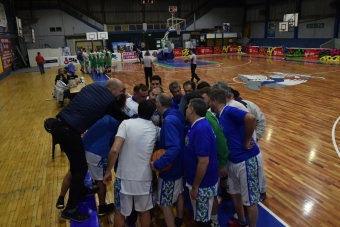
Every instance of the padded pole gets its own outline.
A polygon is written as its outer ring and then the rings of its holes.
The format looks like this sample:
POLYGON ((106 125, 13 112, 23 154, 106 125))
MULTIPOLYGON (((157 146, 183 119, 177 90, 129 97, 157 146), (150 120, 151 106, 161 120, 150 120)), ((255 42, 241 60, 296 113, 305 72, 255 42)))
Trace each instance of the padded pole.
MULTIPOLYGON (((296 6, 295 13, 298 13, 300 16, 301 8, 301 0, 296 0, 296 6)), ((294 39, 297 39, 298 37, 298 25, 296 28, 294 25, 294 39)))
POLYGON ((339 38, 339 30, 340 14, 340 0, 338 0, 338 6, 337 4, 338 8, 336 10, 335 16, 334 27, 333 38, 339 38))

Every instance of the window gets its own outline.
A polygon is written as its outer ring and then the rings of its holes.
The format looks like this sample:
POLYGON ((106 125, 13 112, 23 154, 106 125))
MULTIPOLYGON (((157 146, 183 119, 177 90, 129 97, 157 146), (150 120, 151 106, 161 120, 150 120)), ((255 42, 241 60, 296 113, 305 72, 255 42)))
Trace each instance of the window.
POLYGON ((56 31, 55 27, 50 27, 50 32, 55 32, 56 31))
POLYGON ((56 27, 56 31, 58 32, 62 31, 62 28, 60 27, 56 27))

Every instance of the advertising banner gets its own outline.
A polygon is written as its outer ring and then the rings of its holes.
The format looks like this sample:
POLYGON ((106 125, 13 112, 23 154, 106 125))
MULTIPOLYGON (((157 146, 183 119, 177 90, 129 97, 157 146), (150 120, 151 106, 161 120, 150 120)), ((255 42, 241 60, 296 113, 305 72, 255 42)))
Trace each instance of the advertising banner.
POLYGON ((77 61, 77 56, 64 56, 60 57, 60 65, 63 66, 67 65, 71 63, 74 65, 78 65, 80 64, 78 60, 77 61))
POLYGON ((250 54, 258 54, 258 48, 256 47, 250 46, 248 47, 247 48, 247 53, 250 54))
POLYGON ((70 56, 71 55, 70 48, 71 47, 61 47, 61 56, 70 56))
POLYGON ((228 52, 229 53, 237 53, 238 51, 238 47, 235 45, 231 46, 230 45, 228 52))
POLYGON ((267 33, 267 37, 275 37, 275 35, 276 23, 273 21, 268 23, 267 33))
POLYGON ((304 57, 307 58, 318 58, 319 56, 319 51, 318 51, 314 49, 306 49, 304 53, 304 57))
POLYGON ((284 52, 282 48, 275 48, 272 53, 272 57, 273 56, 283 57, 284 56, 284 52))
POLYGON ((13 55, 12 46, 10 40, 10 39, 1 38, 0 41, 0 49, 2 61, 3 69, 5 71, 11 70, 12 69, 12 65, 13 55))
POLYGON ((44 68, 56 66, 59 66, 59 61, 57 57, 44 57, 45 61, 44 66, 44 68))
POLYGON ((230 31, 230 23, 223 23, 223 32, 225 33, 229 33, 230 31))
POLYGON ((122 55, 123 61, 130 60, 137 60, 138 56, 137 56, 136 52, 123 52, 122 55))
POLYGON ((198 55, 213 54, 213 49, 209 47, 197 47, 196 50, 196 54, 198 55))
POLYGON ((120 53, 112 53, 112 60, 111 61, 112 63, 117 62, 121 62, 122 60, 122 54, 120 53))
POLYGON ((180 49, 174 49, 173 52, 175 57, 182 57, 182 50, 180 49))

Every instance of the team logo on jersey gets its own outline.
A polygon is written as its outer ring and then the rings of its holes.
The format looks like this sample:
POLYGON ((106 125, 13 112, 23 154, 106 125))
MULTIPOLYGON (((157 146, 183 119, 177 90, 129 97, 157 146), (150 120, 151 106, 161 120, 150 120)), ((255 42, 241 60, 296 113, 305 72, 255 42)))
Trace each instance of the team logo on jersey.
MULTIPOLYGON (((260 86, 268 87, 273 88, 280 88, 284 87, 297 85, 305 83, 309 81, 312 77, 308 75, 296 74, 290 73, 274 72, 270 72, 269 75, 250 75, 238 74, 238 77, 245 83, 245 87, 252 90, 261 90, 260 86)), ((321 78, 325 79, 322 77, 314 77, 313 78, 321 78)))
POLYGON ((185 138, 185 146, 188 146, 189 142, 189 137, 187 135, 185 138))

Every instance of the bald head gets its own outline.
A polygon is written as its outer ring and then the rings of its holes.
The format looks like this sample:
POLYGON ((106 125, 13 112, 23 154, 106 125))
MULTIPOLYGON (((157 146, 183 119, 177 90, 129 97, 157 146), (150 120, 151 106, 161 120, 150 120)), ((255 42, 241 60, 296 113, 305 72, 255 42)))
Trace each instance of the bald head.
POLYGON ((112 94, 114 96, 117 98, 118 97, 123 93, 123 87, 124 89, 123 85, 122 81, 121 81, 118 79, 114 78, 110 78, 106 83, 106 87, 112 94))

